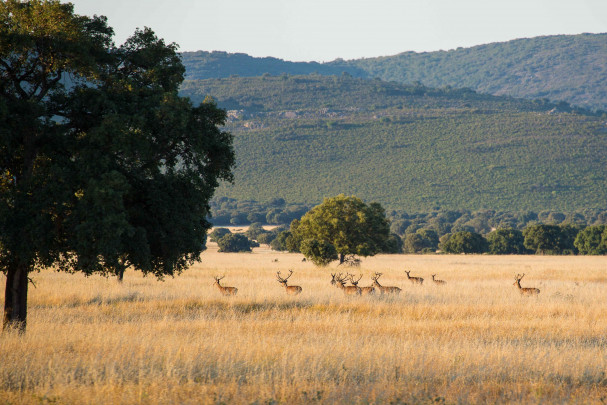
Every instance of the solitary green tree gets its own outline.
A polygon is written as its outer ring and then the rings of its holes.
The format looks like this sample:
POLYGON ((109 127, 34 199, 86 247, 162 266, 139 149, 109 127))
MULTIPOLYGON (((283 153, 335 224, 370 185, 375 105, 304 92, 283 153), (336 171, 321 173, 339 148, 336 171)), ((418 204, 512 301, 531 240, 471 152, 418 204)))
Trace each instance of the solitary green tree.
POLYGON ((149 29, 138 30, 120 47, 113 46, 113 32, 104 18, 75 15, 71 3, 63 4, 56 0, 8 1, 0 2, 0 269, 7 276, 3 327, 13 326, 24 332, 26 325, 28 282, 31 272, 51 265, 62 271, 121 275, 127 266, 161 277, 178 273, 199 259, 210 224, 207 220, 209 202, 220 179, 231 180, 234 157, 231 134, 219 130, 227 115, 211 101, 194 108, 189 100, 177 95, 185 71, 174 44, 166 44, 149 29))
POLYGON ((335 249, 340 264, 344 262, 347 255, 370 256, 385 250, 389 235, 389 222, 386 218, 383 208, 377 203, 366 204, 360 199, 354 196, 349 197, 342 194, 332 198, 326 198, 323 203, 315 207, 302 217, 300 221, 293 221, 291 225, 291 231, 295 239, 302 241, 310 239, 331 244, 335 249))

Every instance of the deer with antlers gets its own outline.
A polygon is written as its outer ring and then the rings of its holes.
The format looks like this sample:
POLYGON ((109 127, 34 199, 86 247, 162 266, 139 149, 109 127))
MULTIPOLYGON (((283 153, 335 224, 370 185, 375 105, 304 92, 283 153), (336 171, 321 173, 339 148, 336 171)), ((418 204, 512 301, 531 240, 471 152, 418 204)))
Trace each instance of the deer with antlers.
POLYGON ((443 280, 439 280, 435 279, 436 274, 432 274, 432 282, 433 280, 434 284, 439 285, 445 285, 446 283, 447 282, 443 280))
POLYGON ((371 278, 373 281, 373 286, 378 288, 381 294, 398 294, 402 291, 399 287, 391 286, 382 286, 378 281, 378 280, 381 276, 384 273, 378 273, 376 272, 371 278))
POLYGON ((375 289, 373 286, 363 287, 358 287, 358 283, 362 277, 362 273, 357 281, 353 280, 353 275, 350 275, 350 281, 352 285, 360 289, 360 295, 374 295, 375 293, 375 289))
POLYGON ((221 277, 214 276, 215 281, 214 286, 216 286, 221 293, 221 294, 225 296, 229 296, 236 295, 238 290, 236 287, 225 287, 220 285, 220 280, 221 280, 226 277, 225 276, 225 275, 220 278, 221 277))
POLYGON ((411 277, 410 275, 410 271, 405 271, 409 280, 412 284, 417 284, 422 285, 424 280, 423 278, 419 277, 411 277))
POLYGON ((283 284, 286 290, 287 294, 292 295, 297 295, 301 293, 302 291, 302 287, 298 286, 289 286, 287 285, 287 281, 291 276, 293 273, 293 271, 289 269, 289 274, 285 279, 281 276, 280 272, 281 271, 277 272, 277 279, 279 283, 283 284))
MULTIPOLYGON (((346 275, 342 277, 342 273, 338 273, 340 274, 334 275, 332 273, 333 279, 331 283, 343 291, 345 295, 361 295, 361 289, 355 285, 349 286, 345 285, 346 281, 350 278, 350 275, 346 273, 346 275)), ((360 280, 360 279, 356 281, 358 282, 360 280)))
POLYGON ((540 290, 537 288, 525 288, 521 287, 520 282, 522 278, 523 278, 525 274, 523 273, 522 275, 518 274, 515 277, 515 281, 513 285, 517 286, 521 295, 536 295, 540 293, 540 290))

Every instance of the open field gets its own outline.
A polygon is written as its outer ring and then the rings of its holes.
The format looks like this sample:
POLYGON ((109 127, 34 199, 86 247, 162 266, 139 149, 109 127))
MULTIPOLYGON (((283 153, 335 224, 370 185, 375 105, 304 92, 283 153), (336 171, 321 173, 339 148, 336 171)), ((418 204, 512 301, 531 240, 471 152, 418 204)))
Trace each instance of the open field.
POLYGON ((607 402, 607 258, 595 257, 384 255, 365 259, 356 273, 364 273, 360 286, 369 285, 371 272, 383 272, 380 283, 402 287, 400 297, 347 297, 329 284, 335 265, 323 270, 301 261, 301 256, 258 249, 252 254, 221 254, 211 245, 202 262, 178 277, 160 282, 128 270, 122 286, 114 279, 47 272, 32 275, 37 287, 30 288, 28 331, 23 337, 7 332, 0 336, 0 403, 72 403, 95 404, 126 403, 164 404, 175 403, 287 403, 598 403, 607 402), (291 269, 295 271, 289 282, 303 287, 302 295, 289 297, 275 278, 275 272, 291 269), (540 297, 522 297, 512 284, 516 273, 527 273, 520 284, 541 289, 540 297), (237 297, 223 297, 212 287, 213 276, 226 274, 221 284, 240 288, 237 297), (412 286, 403 271, 426 278, 423 286, 412 286), (431 284, 432 273, 449 283, 441 288, 431 284))

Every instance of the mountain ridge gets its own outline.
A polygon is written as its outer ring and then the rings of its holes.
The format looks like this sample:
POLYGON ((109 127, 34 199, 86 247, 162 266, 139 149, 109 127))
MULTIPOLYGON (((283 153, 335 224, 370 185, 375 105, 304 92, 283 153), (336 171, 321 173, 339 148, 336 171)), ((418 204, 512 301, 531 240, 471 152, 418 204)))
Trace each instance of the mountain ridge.
POLYGON ((240 53, 232 54, 225 52, 183 52, 182 56, 188 79, 202 79, 235 76, 260 76, 266 73, 271 75, 316 73, 324 75, 339 75, 345 72, 355 77, 375 78, 407 84, 418 82, 428 87, 468 87, 479 92, 496 95, 507 95, 532 99, 545 98, 556 102, 561 101, 596 110, 607 110, 607 46, 607 33, 595 34, 584 33, 575 35, 556 35, 517 39, 443 51, 423 52, 409 51, 390 56, 345 60, 338 59, 330 62, 290 62, 271 57, 257 58, 240 53))

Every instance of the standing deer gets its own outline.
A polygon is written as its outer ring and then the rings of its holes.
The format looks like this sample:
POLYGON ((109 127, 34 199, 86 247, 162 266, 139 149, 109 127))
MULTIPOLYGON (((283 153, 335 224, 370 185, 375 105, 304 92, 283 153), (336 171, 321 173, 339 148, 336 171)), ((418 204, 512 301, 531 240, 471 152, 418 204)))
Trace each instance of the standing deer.
POLYGON ((422 285, 424 280, 423 278, 419 277, 411 277, 410 275, 410 271, 405 271, 407 274, 408 279, 410 280, 412 284, 417 284, 422 285))
POLYGON ((443 280, 439 280, 435 279, 436 274, 432 274, 432 281, 437 285, 445 285, 446 283, 447 282, 443 280))
POLYGON ((362 277, 362 273, 357 281, 353 280, 353 276, 351 274, 350 279, 350 283, 351 281, 352 285, 360 289, 360 294, 363 295, 374 295, 375 293, 375 289, 373 286, 363 287, 358 287, 358 283, 362 277))
POLYGON ((346 286, 345 284, 350 275, 346 273, 346 275, 342 277, 341 273, 338 274, 338 275, 334 277, 336 283, 335 284, 337 288, 341 289, 344 293, 346 295, 361 295, 361 289, 355 285, 350 286, 346 286))
POLYGON ((221 280, 226 277, 225 276, 225 275, 220 278, 216 276, 214 276, 215 281, 214 286, 216 286, 223 295, 226 296, 236 295, 238 290, 236 287, 225 287, 220 285, 220 280, 221 280))
POLYGON ((540 293, 540 290, 537 288, 525 288, 521 287, 520 282, 522 278, 523 278, 525 274, 519 275, 521 274, 517 274, 515 277, 515 281, 513 285, 517 286, 521 295, 536 295, 540 293))
POLYGON ((302 287, 298 286, 289 286, 287 285, 287 281, 291 276, 294 272, 291 270, 289 270, 290 274, 285 278, 281 278, 280 272, 281 271, 277 272, 277 280, 285 287, 287 294, 292 295, 297 295, 301 293, 302 291, 302 287))
POLYGON ((374 276, 370 278, 374 281, 373 286, 377 287, 382 295, 385 294, 399 294, 401 291, 400 287, 390 286, 383 287, 377 280, 381 277, 382 273, 378 273, 376 272, 374 276))

